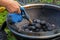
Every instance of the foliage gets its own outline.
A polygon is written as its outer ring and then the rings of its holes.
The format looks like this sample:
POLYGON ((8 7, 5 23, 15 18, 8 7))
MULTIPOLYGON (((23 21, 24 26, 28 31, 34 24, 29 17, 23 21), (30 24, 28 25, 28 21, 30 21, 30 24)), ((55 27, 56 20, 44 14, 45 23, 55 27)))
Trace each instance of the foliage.
POLYGON ((1 6, 0 8, 0 12, 4 11, 6 8, 1 6))
POLYGON ((57 1, 56 4, 59 5, 60 5, 60 1, 57 1))
POLYGON ((2 24, 6 19, 7 13, 9 13, 5 10, 6 11, 0 12, 0 27, 2 24))
POLYGON ((14 36, 10 31, 10 30, 6 28, 5 30, 8 35, 7 38, 8 36, 8 40, 16 40, 14 36))
MULTIPOLYGON (((5 11, 1 12, 0 13, 0 27, 6 19, 8 13, 6 9, 5 11)), ((5 30, 8 35, 7 38, 8 36, 8 40, 15 40, 15 39, 12 33, 6 28, 5 30)))

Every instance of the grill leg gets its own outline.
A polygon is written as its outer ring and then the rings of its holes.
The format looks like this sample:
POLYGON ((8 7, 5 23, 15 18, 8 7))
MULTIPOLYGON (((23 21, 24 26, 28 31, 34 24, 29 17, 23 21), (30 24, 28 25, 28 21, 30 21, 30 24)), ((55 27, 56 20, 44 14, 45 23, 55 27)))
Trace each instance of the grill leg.
POLYGON ((4 30, 5 29, 7 25, 6 20, 2 25, 1 30, 4 30))

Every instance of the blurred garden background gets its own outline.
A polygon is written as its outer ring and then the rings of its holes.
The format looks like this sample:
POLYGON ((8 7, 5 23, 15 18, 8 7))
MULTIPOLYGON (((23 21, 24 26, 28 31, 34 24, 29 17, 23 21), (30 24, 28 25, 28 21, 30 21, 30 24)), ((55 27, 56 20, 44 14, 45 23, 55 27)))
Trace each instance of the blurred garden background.
MULTIPOLYGON (((35 4, 39 3, 48 4, 60 5, 60 0, 16 0, 24 4, 32 4, 37 3, 35 4)), ((6 19, 8 12, 5 7, 0 6, 0 27, 6 19)), ((8 36, 8 40, 17 40, 15 38, 8 28, 5 29, 5 30, 8 35, 7 38, 8 36)))

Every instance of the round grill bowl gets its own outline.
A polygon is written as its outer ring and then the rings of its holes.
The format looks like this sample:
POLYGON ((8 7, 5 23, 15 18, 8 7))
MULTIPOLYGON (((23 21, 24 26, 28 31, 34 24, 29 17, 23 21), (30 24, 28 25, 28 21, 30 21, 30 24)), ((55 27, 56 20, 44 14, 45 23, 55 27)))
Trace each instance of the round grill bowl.
MULTIPOLYGON (((30 16, 32 20, 35 19, 45 20, 46 21, 51 24, 55 24, 56 26, 56 28, 60 29, 59 25, 60 27, 60 7, 55 5, 47 4, 28 4, 30 5, 26 5, 22 6, 25 7, 27 12, 30 16)), ((23 39, 23 40, 26 39, 26 40, 31 39, 29 40, 34 39, 35 40, 40 39, 38 40, 42 39, 46 39, 53 38, 57 36, 60 36, 60 31, 58 29, 59 32, 55 34, 42 36, 32 36, 23 34, 16 31, 17 27, 16 27, 13 25, 9 24, 9 21, 7 19, 7 23, 8 27, 11 31, 16 37, 18 40, 23 39)), ((24 25, 24 24, 26 21, 20 23, 16 23, 21 25, 20 26, 21 28, 23 24, 24 25), (22 23, 22 24, 21 24, 21 23, 22 23)), ((53 31, 44 33, 43 34, 55 32, 53 31)))

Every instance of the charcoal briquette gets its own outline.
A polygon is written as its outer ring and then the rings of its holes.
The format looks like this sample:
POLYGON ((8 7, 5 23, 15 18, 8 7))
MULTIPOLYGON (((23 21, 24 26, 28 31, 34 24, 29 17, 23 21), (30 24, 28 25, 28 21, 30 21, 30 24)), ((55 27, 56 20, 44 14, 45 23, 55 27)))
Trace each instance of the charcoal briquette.
POLYGON ((39 29, 34 30, 37 32, 38 32, 41 30, 39 29))
POLYGON ((41 26, 38 22, 35 26, 38 28, 41 28, 41 26))
POLYGON ((31 32, 33 31, 28 31, 31 32))
POLYGON ((41 27, 43 31, 47 31, 49 29, 45 26, 43 26, 41 27))
POLYGON ((42 22, 38 19, 36 20, 38 24, 39 23, 42 22))
POLYGON ((33 21, 35 24, 36 20, 36 19, 34 19, 33 21))
POLYGON ((31 31, 29 29, 25 29, 26 33, 27 32, 31 31))
POLYGON ((29 29, 33 30, 31 29, 36 29, 36 27, 34 26, 29 26, 29 29))
POLYGON ((23 26, 24 29, 28 28, 28 25, 27 24, 23 26))
POLYGON ((52 31, 53 30, 52 26, 48 26, 48 31, 52 31))
POLYGON ((53 24, 51 25, 53 29, 56 29, 56 26, 53 24))
POLYGON ((40 25, 41 24, 43 26, 47 25, 46 24, 46 21, 41 21, 40 25))

